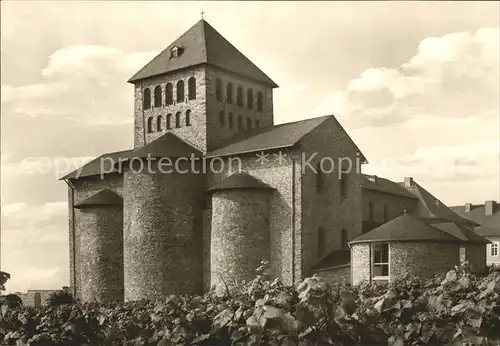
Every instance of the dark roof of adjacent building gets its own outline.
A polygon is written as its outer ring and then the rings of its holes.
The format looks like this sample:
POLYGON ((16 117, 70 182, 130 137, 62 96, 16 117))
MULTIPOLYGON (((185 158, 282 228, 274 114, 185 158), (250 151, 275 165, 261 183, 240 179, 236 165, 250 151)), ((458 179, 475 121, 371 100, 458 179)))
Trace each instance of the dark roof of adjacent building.
POLYGON ((216 182, 207 189, 207 192, 211 192, 224 190, 239 189, 246 189, 269 190, 274 190, 274 189, 260 180, 252 176, 245 172, 237 172, 223 179, 216 182))
POLYGON ((474 231, 478 234, 484 237, 500 237, 500 227, 495 227, 477 226, 474 231))
MULTIPOLYGON (((461 216, 456 213, 451 209, 421 186, 414 181, 413 184, 407 189, 416 196, 417 196, 424 207, 429 213, 428 217, 442 218, 453 221, 463 224, 471 226, 479 226, 476 222, 472 221, 461 216)), ((398 183, 402 186, 404 186, 404 183, 398 183)))
POLYGON ((123 205, 123 198, 115 192, 107 188, 105 188, 100 190, 96 193, 88 197, 82 201, 73 206, 80 209, 106 205, 123 205))
POLYGON ((123 150, 125 151, 120 151, 108 153, 102 155, 89 162, 76 170, 66 175, 58 180, 73 179, 77 179, 92 176, 104 174, 116 173, 120 173, 115 164, 120 161, 125 160, 128 156, 128 154, 133 150, 123 150))
POLYGON ((319 260, 316 264, 311 270, 318 270, 331 268, 341 266, 348 265, 350 262, 350 249, 342 249, 338 250, 334 250, 319 260))
POLYGON ((368 190, 376 191, 388 194, 404 197, 412 199, 417 199, 419 198, 407 190, 399 184, 388 179, 383 178, 376 176, 363 174, 362 188, 368 190))
POLYGON ((350 242, 350 244, 372 242, 382 242, 423 241, 446 242, 489 243, 489 241, 462 226, 461 224, 445 219, 418 217, 407 214, 404 214, 359 237, 350 242))
POLYGON ((187 143, 171 132, 168 132, 144 146, 129 152, 129 157, 145 158, 149 156, 157 158, 160 157, 169 157, 173 158, 186 157, 186 158, 193 157, 199 157, 203 155, 197 148, 187 143))
MULTIPOLYGON (((275 125, 270 127, 254 129, 240 134, 234 137, 221 147, 212 151, 207 153, 207 157, 218 157, 241 154, 270 150, 287 148, 292 147, 298 144, 302 138, 329 119, 337 120, 332 114, 326 116, 318 117, 299 121, 275 125)), ((356 146, 356 148, 361 155, 361 160, 366 161, 366 159, 356 146)))
POLYGON ((489 201, 492 202, 492 214, 487 215, 486 210, 485 204, 477 205, 469 204, 470 211, 466 211, 465 205, 460 206, 456 206, 450 207, 452 210, 463 217, 473 221, 485 227, 490 228, 500 228, 500 204, 493 201, 489 201))
POLYGON ((212 26, 202 19, 189 29, 127 81, 133 83, 143 79, 202 64, 208 64, 252 79, 273 87, 279 86, 254 64, 212 27, 212 26), (182 53, 177 57, 171 57, 171 52, 174 47, 182 48, 182 53))

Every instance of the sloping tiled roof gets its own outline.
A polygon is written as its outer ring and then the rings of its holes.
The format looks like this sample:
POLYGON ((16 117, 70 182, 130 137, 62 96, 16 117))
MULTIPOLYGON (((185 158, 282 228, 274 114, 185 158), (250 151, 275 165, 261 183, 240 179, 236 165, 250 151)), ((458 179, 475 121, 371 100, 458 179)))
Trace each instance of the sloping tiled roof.
POLYGON ((480 235, 476 234, 473 229, 465 226, 461 223, 459 223, 443 219, 433 218, 427 218, 426 221, 433 226, 450 234, 464 241, 469 241, 477 243, 488 243, 488 241, 480 235))
POLYGON ((235 73, 245 76, 276 88, 277 84, 273 81, 253 63, 240 52, 208 23, 202 19, 184 33, 157 56, 127 81, 133 83, 146 78, 163 74, 196 65, 203 64, 207 64, 235 73), (175 58, 171 58, 171 50, 175 47, 180 47, 183 51, 181 55, 175 58))
POLYGON ((123 201, 122 197, 115 192, 107 188, 101 190, 73 206, 80 209, 104 205, 122 205, 123 201))
POLYGON ((484 237, 500 237, 500 227, 491 227, 479 226, 475 228, 475 232, 480 235, 484 237))
POLYGON ((201 156, 202 154, 198 149, 185 142, 181 139, 172 133, 168 132, 167 133, 147 144, 146 146, 138 148, 128 154, 131 159, 133 157, 144 158, 149 156, 154 157, 169 157, 174 158, 185 157, 187 158, 192 156, 197 157, 201 156))
MULTIPOLYGON (((212 151, 207 153, 207 157, 218 157, 256 152, 276 149, 280 149, 292 147, 298 144, 302 138, 329 119, 337 120, 333 115, 319 117, 288 123, 280 124, 265 128, 261 128, 250 130, 235 136, 222 146, 212 151)), ((361 156, 361 159, 366 163, 366 159, 361 152, 357 149, 361 156)), ((343 130, 340 124, 337 125, 343 130)), ((357 148, 354 142, 351 143, 357 148)))
POLYGON ((340 250, 335 250, 331 252, 327 255, 318 261, 314 267, 310 270, 317 270, 335 267, 337 266, 348 265, 350 262, 350 249, 342 249, 340 250))
POLYGON ((445 220, 434 220, 431 218, 418 217, 407 214, 404 214, 351 241, 350 244, 371 242, 394 241, 417 241, 456 242, 489 243, 489 241, 479 236, 464 231, 457 225, 454 226, 459 228, 459 232, 451 227, 443 226, 451 221, 445 220))
POLYGON ((457 206, 449 207, 456 213, 463 217, 473 221, 483 226, 491 228, 500 228, 500 206, 497 202, 493 206, 494 210, 492 215, 486 215, 485 210, 485 205, 471 205, 470 213, 465 211, 465 206, 457 206))
MULTIPOLYGON (((412 186, 408 190, 413 193, 419 198, 422 205, 426 208, 429 213, 429 217, 442 218, 464 224, 471 226, 477 226, 479 225, 475 222, 462 217, 456 213, 435 197, 420 185, 414 182, 412 186)), ((404 186, 404 183, 399 183, 403 186, 404 186)))
POLYGON ((251 189, 270 190, 274 190, 273 188, 261 181, 245 172, 239 172, 231 175, 222 180, 215 183, 207 189, 207 192, 211 192, 215 191, 235 189, 251 189))
POLYGON ((126 151, 121 151, 103 154, 74 171, 66 175, 58 180, 69 179, 77 179, 92 176, 99 175, 103 172, 110 173, 117 173, 118 171, 113 165, 119 161, 125 159, 132 150, 124 150, 126 151))
POLYGON ((281 124, 265 128, 260 128, 245 132, 233 138, 222 147, 207 153, 207 157, 223 156, 246 153, 265 150, 291 147, 298 143, 303 137, 328 119, 331 116, 325 116, 294 122, 281 124))
POLYGON ((415 195, 408 191, 399 184, 388 179, 382 178, 380 177, 363 174, 363 180, 362 187, 363 189, 377 191, 398 196, 406 197, 412 199, 419 199, 415 195))

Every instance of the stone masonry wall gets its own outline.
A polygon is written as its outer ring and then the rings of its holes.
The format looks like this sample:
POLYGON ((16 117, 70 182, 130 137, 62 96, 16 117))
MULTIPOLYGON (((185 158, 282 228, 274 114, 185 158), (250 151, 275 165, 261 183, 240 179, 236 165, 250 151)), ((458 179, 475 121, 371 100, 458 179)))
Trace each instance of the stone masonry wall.
MULTIPOLYGON (((203 217, 203 224, 202 247, 203 245, 202 256, 203 286, 202 288, 203 292, 207 292, 211 287, 211 274, 210 276, 211 268, 210 258, 211 256, 211 233, 212 211, 210 206, 205 206, 209 208, 202 211, 203 217)), ((209 195, 205 198, 212 198, 209 195)))
MULTIPOLYGON (((302 270, 305 275, 309 275, 309 271, 320 259, 331 251, 341 249, 341 230, 346 229, 348 242, 361 234, 362 217, 361 212, 361 202, 360 167, 360 158, 350 139, 337 122, 332 116, 302 139, 301 146, 304 158, 303 162, 311 162, 310 166, 303 165, 302 170, 302 223, 301 246, 302 270), (340 190, 341 182, 339 178, 339 158, 348 158, 352 164, 352 168, 347 174, 346 192, 345 197, 341 196, 340 190), (316 167, 323 160, 323 187, 319 193, 316 189, 317 181, 316 167), (326 231, 325 237, 322 241, 318 236, 320 226, 326 231), (324 250, 323 254, 318 253, 320 244, 324 250), (332 161, 334 165, 332 170, 332 161)), ((345 163, 345 170, 349 169, 347 159, 345 163)))
POLYGON ((326 282, 331 284, 336 283, 347 284, 351 284, 351 270, 350 265, 346 265, 333 268, 327 268, 320 270, 315 271, 319 276, 323 278, 326 282))
POLYGON ((401 215, 406 210, 408 214, 412 214, 417 210, 418 199, 413 199, 401 196, 393 195, 377 191, 363 189, 362 192, 363 205, 362 209, 363 215, 363 221, 371 221, 379 223, 387 222, 384 219, 384 206, 387 206, 387 221, 391 220, 401 215), (373 220, 370 220, 369 215, 369 202, 372 202, 373 206, 373 220))
POLYGON ((390 255, 390 267, 389 271, 390 275, 390 281, 409 275, 413 277, 426 278, 432 277, 433 275, 449 271, 455 266, 459 264, 459 243, 453 243, 417 242, 392 242, 389 247, 390 255))
POLYGON ((351 270, 352 284, 355 285, 365 281, 371 281, 371 259, 370 244, 366 243, 358 243, 356 244, 352 244, 351 249, 351 270))
POLYGON ((479 271, 483 270, 486 266, 487 262, 487 244, 468 244, 467 247, 468 258, 468 262, 474 269, 479 271))
POLYGON ((263 84, 238 75, 233 73, 227 72, 212 66, 207 66, 206 73, 207 128, 207 147, 212 150, 220 146, 230 138, 240 132, 238 128, 238 117, 241 115, 243 123, 243 129, 247 131, 247 119, 251 120, 252 128, 256 127, 256 119, 261 127, 273 126, 273 89, 263 84), (221 79, 223 87, 223 101, 216 100, 216 83, 217 77, 221 79), (226 101, 226 86, 229 82, 233 82, 233 101, 231 105, 226 101), (239 106, 236 101, 237 91, 238 86, 243 87, 243 107, 239 106), (257 91, 263 92, 263 110, 258 112, 257 105, 257 91), (253 92, 253 105, 252 109, 247 107, 247 91, 250 87, 253 92), (225 123, 222 127, 219 123, 219 113, 223 110, 225 117, 225 123), (232 114, 234 120, 232 129, 229 126, 229 114, 232 114))
MULTIPOLYGON (((157 166, 152 165, 154 171, 140 170, 140 167, 132 166, 133 170, 126 168, 124 175, 124 269, 125 300, 152 299, 174 293, 200 293, 202 288, 202 232, 201 225, 203 200, 205 187, 204 175, 192 173, 160 173, 157 166)), ((180 162, 179 170, 190 170, 190 163, 180 162)))
MULTIPOLYGON (((270 226, 270 258, 272 275, 279 278, 286 284, 292 284, 296 275, 294 269, 298 265, 295 260, 296 254, 293 250, 296 243, 294 235, 300 232, 300 184, 300 175, 293 171, 297 169, 292 162, 292 157, 289 152, 279 161, 273 153, 269 153, 268 160, 258 161, 258 156, 254 154, 243 155, 238 158, 224 158, 225 163, 222 168, 209 170, 208 175, 208 186, 221 179, 239 170, 244 171, 276 189, 271 196, 269 220, 270 226), (233 164, 228 164, 230 159, 233 164)), ((204 227, 205 232, 209 232, 211 227, 204 227)))
MULTIPOLYGON (((82 298, 81 294, 82 282, 86 279, 81 277, 81 264, 89 259, 82 256, 81 251, 82 242, 80 240, 81 232, 78 232, 78 229, 82 229, 81 223, 85 221, 85 217, 82 213, 81 209, 74 209, 70 199, 69 207, 70 253, 70 280, 71 290, 79 300, 82 298), (73 228, 72 211, 74 211, 74 223, 75 227, 74 242, 73 241, 73 228), (75 261, 72 260, 74 255, 75 261)), ((116 174, 109 174, 102 179, 98 176, 71 180, 74 185, 75 205, 88 197, 96 193, 100 190, 107 187, 119 194, 122 195, 123 181, 122 175, 116 174)), ((114 252, 121 252, 121 240, 117 239, 113 248, 114 252)), ((112 227, 118 227, 118 223, 112 227)), ((122 221, 115 221, 121 224, 122 221)), ((70 188, 69 194, 72 193, 70 188)))
POLYGON ((42 306, 46 306, 48 302, 48 300, 53 293, 56 293, 60 291, 58 290, 29 290, 25 293, 22 293, 18 292, 14 293, 20 297, 24 306, 26 306, 35 307, 36 295, 38 294, 40 297, 40 301, 42 306))
POLYGON ((269 202, 272 190, 255 190, 235 189, 233 190, 214 191, 212 199, 211 254, 211 286, 222 287, 226 284, 233 283, 249 282, 255 277, 257 268, 261 265, 261 261, 268 261, 270 256, 269 240, 270 236, 269 221, 269 213, 270 209, 269 202))
POLYGON ((167 114, 171 114, 171 121, 172 129, 168 130, 181 138, 188 143, 196 147, 202 151, 206 151, 206 105, 207 101, 205 88, 206 84, 205 70, 205 66, 199 66, 172 72, 165 75, 153 77, 137 83, 134 87, 134 148, 141 147, 145 144, 144 137, 146 134, 146 144, 166 133, 166 120, 167 114), (188 80, 191 76, 196 78, 196 99, 189 100, 188 95, 188 80), (178 103, 176 99, 177 81, 184 80, 184 91, 185 101, 178 103), (162 107, 154 107, 154 88, 159 84, 162 89, 162 107), (149 88, 151 92, 151 108, 144 111, 142 101, 145 88, 149 88), (166 84, 170 82, 173 86, 173 105, 166 105, 166 84), (175 114, 181 111, 181 124, 180 128, 175 128, 175 114), (191 110, 191 126, 186 126, 185 119, 186 110, 191 110), (153 132, 148 133, 147 128, 147 119, 153 116, 153 132), (157 122, 158 116, 161 116, 162 126, 162 130, 157 132, 157 122))
POLYGON ((123 213, 122 206, 98 206, 81 210, 79 220, 77 231, 80 238, 80 269, 81 283, 80 296, 82 300, 86 302, 95 301, 103 302, 112 301, 123 301, 123 213))

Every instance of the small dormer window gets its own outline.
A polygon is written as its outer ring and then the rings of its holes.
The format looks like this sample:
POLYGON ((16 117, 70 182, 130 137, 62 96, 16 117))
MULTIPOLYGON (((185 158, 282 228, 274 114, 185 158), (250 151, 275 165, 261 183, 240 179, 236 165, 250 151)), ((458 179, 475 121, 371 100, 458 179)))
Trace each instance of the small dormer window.
POLYGON ((171 49, 171 58, 175 58, 180 56, 182 54, 183 50, 181 47, 175 46, 171 49))

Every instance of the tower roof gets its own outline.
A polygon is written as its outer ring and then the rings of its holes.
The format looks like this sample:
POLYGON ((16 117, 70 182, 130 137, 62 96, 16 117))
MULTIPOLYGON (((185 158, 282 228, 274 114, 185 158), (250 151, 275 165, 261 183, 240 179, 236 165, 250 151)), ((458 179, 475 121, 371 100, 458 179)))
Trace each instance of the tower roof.
POLYGON ((134 83, 140 80, 197 65, 204 64, 208 64, 252 79, 274 87, 278 87, 276 83, 272 80, 219 33, 209 24, 202 19, 193 26, 171 44, 133 76, 129 79, 128 83, 134 83), (172 58, 172 50, 178 50, 178 55, 172 58))
POLYGON ((145 158, 149 155, 152 157, 169 157, 173 158, 186 157, 192 157, 190 156, 198 157, 202 155, 198 149, 185 142, 174 134, 170 132, 165 133, 165 134, 144 146, 137 149, 129 153, 129 158, 137 157, 138 158, 145 158))
POLYGON ((107 205, 122 205, 123 201, 122 197, 115 192, 107 188, 105 188, 76 204, 74 207, 79 209, 107 205))
POLYGON ((224 190, 241 189, 269 190, 274 190, 273 188, 256 178, 252 176, 245 172, 238 172, 229 176, 222 180, 217 182, 207 189, 207 192, 211 192, 224 190))

